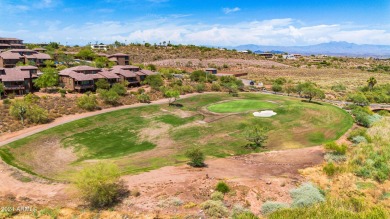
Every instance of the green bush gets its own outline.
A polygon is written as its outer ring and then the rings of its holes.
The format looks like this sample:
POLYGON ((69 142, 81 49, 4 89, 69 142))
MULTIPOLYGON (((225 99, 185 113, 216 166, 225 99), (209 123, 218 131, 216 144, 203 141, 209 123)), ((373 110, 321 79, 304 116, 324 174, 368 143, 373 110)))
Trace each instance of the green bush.
POLYGON ((107 80, 103 79, 98 79, 95 84, 96 88, 99 89, 104 89, 108 90, 110 87, 110 85, 107 80))
POLYGON ((210 197, 212 201, 213 200, 221 200, 221 202, 224 198, 224 194, 222 192, 216 191, 212 193, 210 197))
POLYGON ((332 153, 326 153, 324 157, 324 159, 328 162, 332 162, 339 163, 344 162, 348 159, 347 158, 345 155, 341 155, 332 153))
POLYGON ((323 171, 329 176, 333 176, 337 171, 337 167, 332 163, 334 162, 329 162, 323 167, 323 171))
POLYGON ((116 165, 112 164, 103 163, 99 163, 95 165, 84 169, 76 175, 75 185, 80 191, 82 196, 92 207, 96 208, 100 208, 109 207, 113 205, 118 202, 123 195, 127 194, 127 192, 124 188, 124 186, 119 180, 120 174, 119 169, 116 165))
POLYGON ((189 164, 194 167, 203 167, 205 166, 204 159, 205 161, 205 156, 203 152, 198 148, 192 148, 185 152, 186 157, 190 159, 190 163, 189 164))
POLYGON ((111 91, 116 93, 121 96, 123 96, 127 93, 127 89, 126 88, 123 84, 117 83, 115 84, 114 84, 110 90, 111 91))
POLYGON ((201 204, 201 207, 204 211, 207 216, 214 218, 223 218, 227 216, 228 214, 228 210, 222 202, 223 201, 219 201, 209 200, 201 204))
POLYGON ((288 204, 280 202, 266 201, 261 207, 261 211, 263 215, 266 215, 281 209, 284 209, 289 207, 288 204))
POLYGON ((83 109, 91 111, 95 110, 97 107, 97 100, 95 95, 91 94, 84 94, 84 95, 78 98, 77 99, 77 106, 83 109))
POLYGON ((340 155, 345 155, 348 147, 346 146, 348 145, 343 144, 339 145, 335 142, 330 142, 326 144, 325 145, 325 149, 332 151, 333 154, 340 155))
POLYGON ((363 136, 356 136, 352 138, 351 141, 352 142, 355 144, 366 143, 368 142, 366 138, 363 136))
POLYGON ((214 83, 216 82, 212 83, 211 89, 214 91, 220 91, 221 89, 221 87, 219 83, 214 83))
POLYGON ((201 93, 205 91, 205 84, 203 83, 199 83, 195 85, 195 88, 198 93, 201 93))
POLYGON ((259 218, 250 211, 250 210, 245 208, 240 205, 234 205, 232 209, 231 218, 234 219, 257 219, 259 218))
POLYGON ((226 182, 221 181, 216 185, 216 191, 218 191, 224 194, 228 193, 230 190, 229 186, 225 183, 226 182))
POLYGON ((144 103, 150 103, 150 98, 148 94, 144 93, 137 95, 137 98, 139 102, 144 103))
POLYGON ((31 106, 30 106, 26 114, 26 116, 30 122, 39 124, 43 124, 49 122, 49 118, 47 110, 46 110, 42 108, 37 105, 33 105, 31 106))
POLYGON ((3 102, 4 105, 8 105, 11 104, 11 100, 7 98, 8 99, 4 99, 3 102))
POLYGON ((293 200, 291 206, 294 207, 305 207, 313 205, 325 201, 324 195, 321 193, 319 189, 310 183, 304 183, 299 187, 290 191, 290 194, 293 200))
POLYGON ((98 93, 100 98, 107 104, 115 105, 118 104, 118 101, 120 97, 119 94, 112 89, 108 90, 100 89, 96 91, 98 93))

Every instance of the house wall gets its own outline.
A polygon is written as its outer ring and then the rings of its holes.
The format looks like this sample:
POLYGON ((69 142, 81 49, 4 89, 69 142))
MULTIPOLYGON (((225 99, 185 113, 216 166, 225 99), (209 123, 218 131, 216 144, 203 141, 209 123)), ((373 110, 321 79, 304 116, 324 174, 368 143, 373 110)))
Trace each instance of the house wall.
POLYGON ((75 90, 75 86, 74 79, 71 78, 66 76, 60 76, 60 81, 66 89, 71 90, 75 90))

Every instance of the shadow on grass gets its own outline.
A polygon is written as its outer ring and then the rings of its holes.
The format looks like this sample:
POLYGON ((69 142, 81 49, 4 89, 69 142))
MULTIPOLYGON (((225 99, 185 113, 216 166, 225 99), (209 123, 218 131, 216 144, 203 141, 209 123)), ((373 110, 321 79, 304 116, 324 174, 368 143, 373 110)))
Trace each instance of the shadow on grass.
POLYGON ((315 104, 320 105, 324 105, 322 103, 313 101, 305 100, 301 100, 301 102, 315 104))
POLYGON ((184 105, 179 103, 172 103, 168 105, 174 107, 182 108, 184 105))

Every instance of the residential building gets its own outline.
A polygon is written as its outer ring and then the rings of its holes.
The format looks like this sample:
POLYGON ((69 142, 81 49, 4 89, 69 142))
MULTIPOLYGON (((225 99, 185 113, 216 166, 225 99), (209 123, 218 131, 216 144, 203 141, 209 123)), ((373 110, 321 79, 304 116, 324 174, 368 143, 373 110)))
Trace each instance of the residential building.
POLYGON ((1 50, 14 49, 23 49, 26 47, 23 44, 23 40, 22 40, 15 38, 4 38, 0 37, 0 48, 1 50))
POLYGON ((102 50, 107 51, 108 47, 107 45, 100 43, 102 44, 95 44, 91 45, 91 48, 94 50, 102 50))
POLYGON ((109 71, 119 76, 120 77, 120 81, 125 81, 129 82, 129 86, 136 86, 140 85, 142 81, 144 81, 147 76, 157 74, 154 72, 149 70, 141 69, 137 66, 125 65, 124 66, 118 65, 119 66, 115 66, 109 71))
POLYGON ((116 62, 117 65, 129 65, 130 63, 130 56, 128 54, 118 53, 116 54, 108 55, 109 60, 115 62, 116 62))
POLYGON ((115 74, 104 69, 96 68, 88 66, 78 66, 62 70, 59 74, 60 78, 60 84, 66 89, 71 90, 75 90, 81 92, 91 90, 95 90, 95 82, 100 79, 104 79, 108 81, 111 85, 118 82, 120 78, 115 74))
POLYGON ((215 68, 208 68, 204 70, 207 72, 213 74, 217 74, 217 69, 215 68))
POLYGON ((40 47, 38 48, 34 48, 33 50, 37 52, 44 53, 48 50, 45 49, 40 47))
POLYGON ((3 83, 5 88, 5 94, 16 93, 14 94, 21 95, 26 94, 32 92, 36 89, 33 85, 33 80, 37 78, 38 76, 38 68, 34 66, 19 66, 21 67, 11 68, 0 68, 0 83, 3 83))
POLYGON ((44 65, 44 61, 48 60, 52 60, 51 59, 50 55, 32 50, 26 49, 12 49, 14 50, 10 50, 0 53, 0 67, 5 68, 12 68, 17 66, 15 65, 19 62, 26 64, 34 63, 34 65, 39 66, 40 66, 44 65))
POLYGON ((259 53, 258 55, 267 59, 269 59, 273 58, 273 54, 271 53, 259 53))

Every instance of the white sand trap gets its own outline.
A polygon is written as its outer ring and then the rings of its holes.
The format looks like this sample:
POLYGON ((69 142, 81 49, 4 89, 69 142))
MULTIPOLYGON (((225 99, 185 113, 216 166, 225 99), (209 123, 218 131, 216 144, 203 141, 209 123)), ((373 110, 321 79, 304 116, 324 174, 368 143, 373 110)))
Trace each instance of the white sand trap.
POLYGON ((273 112, 275 111, 270 110, 266 110, 264 111, 259 112, 255 112, 252 114, 256 117, 271 117, 277 114, 278 113, 273 112))

